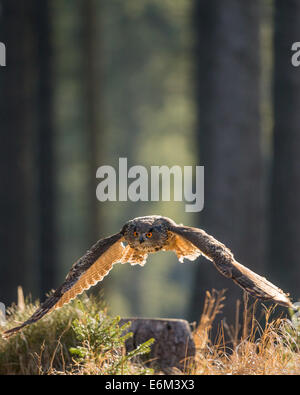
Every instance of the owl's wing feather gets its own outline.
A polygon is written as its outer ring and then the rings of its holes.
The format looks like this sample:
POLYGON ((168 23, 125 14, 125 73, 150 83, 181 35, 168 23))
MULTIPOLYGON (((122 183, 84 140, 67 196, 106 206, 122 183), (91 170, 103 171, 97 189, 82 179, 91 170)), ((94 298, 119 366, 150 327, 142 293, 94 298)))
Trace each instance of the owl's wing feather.
POLYGON ((123 256, 124 248, 122 244, 123 236, 120 232, 107 238, 100 240, 87 251, 85 255, 75 262, 68 274, 63 284, 51 295, 44 302, 27 321, 18 326, 3 333, 3 337, 8 337, 17 332, 24 327, 41 319, 46 314, 51 311, 61 307, 65 304, 69 302, 84 291, 103 279, 109 272, 115 263, 123 261, 123 256))
POLYGON ((187 239, 181 236, 176 234, 172 234, 172 237, 170 237, 168 245, 163 249, 166 250, 170 250, 175 252, 177 256, 179 261, 183 263, 184 259, 187 259, 192 261, 196 259, 201 255, 202 255, 201 251, 192 243, 187 239))
MULTIPOLYGON (((225 277, 230 278, 239 286, 255 297, 264 300, 271 300, 274 302, 287 307, 293 307, 293 306, 287 294, 266 279, 247 268, 236 261, 232 253, 226 246, 204 231, 200 229, 186 226, 171 226, 170 231, 176 235, 175 242, 176 244, 176 238, 182 239, 191 243, 208 259, 212 261, 220 273, 222 273, 225 277)), ((187 250, 185 255, 189 256, 189 251, 187 250)))

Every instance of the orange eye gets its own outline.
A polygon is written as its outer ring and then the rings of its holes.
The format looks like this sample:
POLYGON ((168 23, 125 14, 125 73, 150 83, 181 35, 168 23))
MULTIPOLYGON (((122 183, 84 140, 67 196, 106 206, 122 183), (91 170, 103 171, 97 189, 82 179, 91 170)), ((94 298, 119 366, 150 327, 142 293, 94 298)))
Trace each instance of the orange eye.
POLYGON ((137 238, 138 234, 135 230, 133 234, 135 238, 136 236, 137 238))
POLYGON ((152 232, 148 232, 150 233, 147 233, 147 237, 150 238, 152 237, 152 232))

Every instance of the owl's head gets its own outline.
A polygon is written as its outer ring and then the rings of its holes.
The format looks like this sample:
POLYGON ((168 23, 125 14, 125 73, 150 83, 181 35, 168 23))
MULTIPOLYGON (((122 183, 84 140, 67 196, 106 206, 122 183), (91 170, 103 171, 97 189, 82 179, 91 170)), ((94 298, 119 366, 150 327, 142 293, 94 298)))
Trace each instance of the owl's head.
POLYGON ((146 217, 139 217, 127 222, 124 226, 122 230, 126 242, 134 249, 141 251, 148 252, 153 252, 161 250, 166 244, 169 236, 168 231, 168 222, 166 218, 159 216, 148 216, 146 217))

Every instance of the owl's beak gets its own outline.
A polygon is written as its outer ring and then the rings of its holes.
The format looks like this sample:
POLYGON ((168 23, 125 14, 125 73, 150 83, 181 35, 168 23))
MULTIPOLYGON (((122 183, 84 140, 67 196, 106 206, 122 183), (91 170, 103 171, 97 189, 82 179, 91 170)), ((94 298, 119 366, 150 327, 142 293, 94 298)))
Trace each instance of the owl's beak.
POLYGON ((140 236, 139 239, 140 244, 142 244, 145 240, 143 236, 140 236))

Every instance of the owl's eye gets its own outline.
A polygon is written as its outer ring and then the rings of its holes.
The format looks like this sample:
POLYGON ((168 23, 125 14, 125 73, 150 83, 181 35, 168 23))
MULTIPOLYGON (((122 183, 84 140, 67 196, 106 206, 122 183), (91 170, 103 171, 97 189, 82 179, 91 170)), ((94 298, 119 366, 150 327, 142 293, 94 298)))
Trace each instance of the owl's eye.
POLYGON ((138 234, 135 230, 133 233, 134 237, 137 237, 138 235, 138 234))
POLYGON ((152 232, 149 232, 145 235, 149 238, 153 237, 152 236, 152 232))

